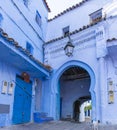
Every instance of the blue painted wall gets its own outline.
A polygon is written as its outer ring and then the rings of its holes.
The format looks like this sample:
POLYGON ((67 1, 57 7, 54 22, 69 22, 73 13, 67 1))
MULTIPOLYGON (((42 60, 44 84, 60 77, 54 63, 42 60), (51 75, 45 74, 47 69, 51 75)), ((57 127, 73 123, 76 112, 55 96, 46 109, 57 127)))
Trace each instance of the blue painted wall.
POLYGON ((0 12, 2 15, 4 20, 2 22, 1 26, 3 30, 5 30, 6 33, 8 33, 8 35, 16 40, 19 44, 25 48, 26 48, 26 42, 30 42, 32 45, 34 49, 34 56, 41 61, 43 61, 43 50, 42 45, 44 44, 46 33, 47 22, 48 12, 44 5, 43 1, 39 0, 40 1, 29 1, 29 2, 28 6, 25 6, 23 0, 21 1, 13 0, 9 1, 5 0, 7 1, 0 1, 1 9, 0 7, 0 12), (41 19, 42 23, 40 27, 36 22, 35 18, 36 16, 36 11, 38 10, 41 16, 41 19), (6 3, 8 4, 5 4, 6 3))
MULTIPOLYGON (((10 107, 9 113, 0 113, 0 121, 1 119, 0 123, 0 126, 4 126, 9 125, 12 123, 12 114, 13 108, 14 96, 14 92, 15 86, 14 86, 13 90, 13 94, 12 95, 8 94, 8 87, 10 86, 7 86, 7 90, 5 94, 2 94, 1 91, 2 93, 3 81, 7 81, 8 85, 11 81, 15 81, 15 74, 20 72, 15 68, 14 68, 8 64, 1 61, 0 64, 0 76, 1 74, 0 85, 1 86, 0 89, 0 97, 1 101, 0 99, 0 104, 9 105, 10 107)), ((13 84, 15 85, 15 83, 13 84)))
POLYGON ((60 90, 60 97, 62 97, 62 118, 67 118, 67 115, 71 115, 72 118, 73 116, 73 103, 81 97, 86 96, 90 96, 90 91, 89 93, 90 85, 90 79, 78 79, 80 80, 66 81, 61 81, 60 90))
MULTIPOLYGON (((28 5, 26 6, 23 1, 13 0, 9 0, 11 1, 4 0, 6 1, 0 1, 0 28, 2 28, 7 35, 8 33, 8 38, 12 38, 22 47, 26 49, 26 44, 28 41, 31 45, 33 49, 33 57, 41 62, 43 62, 43 45, 45 42, 45 38, 46 34, 48 11, 43 1, 41 0, 36 1, 38 0, 29 1, 28 5), (41 16, 41 27, 37 24, 35 19, 37 9, 41 16)), ((30 78, 32 82, 32 89, 33 87, 32 96, 31 117, 31 121, 33 121, 33 112, 37 110, 41 112, 41 101, 37 100, 35 102, 35 89, 36 85, 35 84, 35 80, 37 77, 41 79, 42 82, 42 77, 44 77, 43 73, 44 72, 42 72, 44 68, 38 64, 36 64, 27 56, 22 54, 22 52, 20 56, 20 52, 19 50, 17 54, 17 47, 15 46, 10 46, 10 45, 6 39, 2 37, 0 37, 0 45, 4 48, 5 47, 8 49, 3 49, 6 51, 1 50, 0 63, 0 73, 1 77, 0 81, 0 104, 4 104, 9 105, 9 113, 0 113, 0 126, 7 126, 12 124, 13 109, 14 99, 15 82, 17 73, 20 76, 23 71, 27 72, 28 71, 33 72, 34 76, 30 75, 30 78), (1 93, 2 91, 2 85, 3 81, 7 81, 9 84, 12 80, 14 83, 13 93, 11 95, 7 92, 4 94, 1 93), (32 70, 28 69, 27 65, 31 67, 29 62, 32 62, 32 70), (36 66, 36 72, 38 71, 39 73, 37 75, 34 71, 34 66, 36 66), (6 53, 8 57, 4 58, 6 53), (37 105, 37 109, 36 110, 35 105, 37 105), (16 65, 20 64, 20 66, 19 67, 16 65), (12 56, 16 57, 12 59, 12 56), (13 66, 12 63, 16 63, 13 66), (5 45, 6 46, 2 46, 2 44, 5 45), (39 67, 41 69, 37 69, 39 67), (42 73, 40 74, 39 74, 41 71, 42 73), (24 59, 26 58, 27 60, 24 59)), ((41 97, 40 93, 36 93, 36 98, 41 97)), ((39 84, 39 88, 43 85, 39 84)))

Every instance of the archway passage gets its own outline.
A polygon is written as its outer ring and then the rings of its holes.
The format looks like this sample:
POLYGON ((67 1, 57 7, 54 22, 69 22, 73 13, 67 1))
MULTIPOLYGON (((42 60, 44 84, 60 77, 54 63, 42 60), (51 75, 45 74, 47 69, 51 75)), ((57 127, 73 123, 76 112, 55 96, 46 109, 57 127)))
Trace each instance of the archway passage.
POLYGON ((92 107, 91 100, 91 96, 85 96, 81 97, 74 102, 73 105, 73 119, 78 122, 85 122, 83 121, 90 122, 91 120, 91 111, 92 107))
POLYGON ((87 99, 91 99, 91 95, 89 91, 90 90, 91 80, 89 73, 83 68, 78 66, 73 66, 64 71, 60 78, 59 82, 60 88, 60 119, 63 120, 74 120, 79 121, 80 111, 80 107, 83 102, 89 100, 87 99))

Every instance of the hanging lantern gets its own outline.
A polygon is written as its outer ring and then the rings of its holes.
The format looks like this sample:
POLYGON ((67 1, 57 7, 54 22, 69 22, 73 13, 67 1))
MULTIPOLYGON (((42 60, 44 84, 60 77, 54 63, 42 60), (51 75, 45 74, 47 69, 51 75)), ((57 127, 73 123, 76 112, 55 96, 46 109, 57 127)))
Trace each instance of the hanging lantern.
POLYGON ((64 48, 65 52, 65 53, 68 57, 72 56, 74 48, 74 46, 71 41, 70 36, 68 36, 69 38, 69 40, 64 48))

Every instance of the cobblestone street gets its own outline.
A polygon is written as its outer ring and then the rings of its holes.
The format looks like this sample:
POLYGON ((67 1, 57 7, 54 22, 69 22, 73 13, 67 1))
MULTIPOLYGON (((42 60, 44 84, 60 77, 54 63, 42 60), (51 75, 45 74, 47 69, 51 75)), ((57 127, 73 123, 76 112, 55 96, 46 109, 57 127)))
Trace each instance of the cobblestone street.
POLYGON ((97 127, 95 129, 91 123, 85 123, 87 122, 83 123, 79 123, 67 121, 52 121, 52 122, 37 124, 38 123, 34 123, 19 125, 15 125, 11 127, 8 127, 0 128, 0 130, 117 130, 117 125, 100 125, 97 127))

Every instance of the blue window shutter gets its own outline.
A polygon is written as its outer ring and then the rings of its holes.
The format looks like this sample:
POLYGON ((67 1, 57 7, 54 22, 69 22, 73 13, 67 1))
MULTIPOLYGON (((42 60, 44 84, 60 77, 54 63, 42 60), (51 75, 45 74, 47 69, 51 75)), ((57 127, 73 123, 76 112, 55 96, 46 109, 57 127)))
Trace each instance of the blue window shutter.
POLYGON ((26 50, 33 55, 33 50, 34 50, 32 46, 28 41, 26 44, 26 50))

